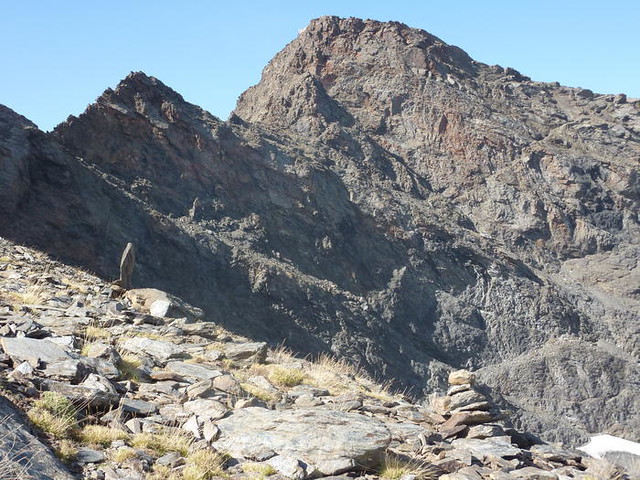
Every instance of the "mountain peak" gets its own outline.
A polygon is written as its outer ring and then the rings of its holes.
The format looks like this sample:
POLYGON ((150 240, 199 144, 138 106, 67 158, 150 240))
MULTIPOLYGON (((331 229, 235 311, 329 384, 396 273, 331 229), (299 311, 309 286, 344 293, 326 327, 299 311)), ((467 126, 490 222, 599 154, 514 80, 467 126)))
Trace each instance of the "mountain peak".
MULTIPOLYGON (((260 83, 251 88, 240 97, 235 113, 245 120, 279 126, 292 127, 296 130, 317 134, 323 127, 314 127, 318 116, 324 116, 323 111, 345 110, 352 116, 351 107, 366 106, 373 96, 386 95, 383 103, 388 104, 395 97, 406 95, 405 89, 413 82, 417 84, 433 79, 456 84, 459 79, 471 79, 476 76, 479 63, 475 62, 461 49, 449 45, 426 31, 409 27, 403 23, 325 16, 313 20, 301 31, 297 38, 276 55, 264 70, 260 83), (314 99, 327 99, 328 103, 314 106, 308 103, 314 99)), ((345 116, 339 114, 323 121, 325 125, 345 116)))

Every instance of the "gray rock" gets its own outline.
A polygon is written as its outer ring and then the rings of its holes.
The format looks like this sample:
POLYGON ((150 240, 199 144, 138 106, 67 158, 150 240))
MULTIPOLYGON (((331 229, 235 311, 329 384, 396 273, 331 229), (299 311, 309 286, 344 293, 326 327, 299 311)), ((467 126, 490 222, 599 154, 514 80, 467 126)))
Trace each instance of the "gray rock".
POLYGON ((73 403, 80 404, 101 409, 108 408, 118 405, 120 401, 120 396, 97 389, 90 388, 80 385, 70 385, 66 383, 48 379, 42 382, 41 386, 43 390, 47 390, 56 392, 70 399, 73 403))
POLYGON ((225 348, 225 357, 231 360, 240 361, 250 361, 258 363, 265 363, 267 352, 267 344, 263 342, 258 342, 256 343, 244 343, 228 345, 225 348))
POLYGON ((481 459, 487 456, 491 455, 504 458, 513 457, 520 455, 522 450, 512 445, 510 437, 506 436, 494 437, 483 439, 471 439, 467 438, 454 440, 452 444, 455 448, 468 450, 475 456, 481 459))
POLYGON ((481 402, 486 402, 486 398, 481 394, 473 390, 469 390, 461 392, 454 394, 456 395, 451 396, 451 400, 449 404, 449 409, 454 410, 458 408, 481 402))
POLYGON ((115 379, 119 377, 120 373, 118 369, 115 364, 110 361, 106 359, 100 358, 90 358, 86 357, 79 360, 90 369, 103 376, 110 379, 115 379))
POLYGON ((524 467, 524 468, 511 471, 510 473, 511 477, 520 479, 535 480, 558 480, 558 476, 552 472, 543 470, 539 468, 533 467, 524 467))
POLYGON ((21 363, 13 370, 22 374, 23 375, 30 375, 33 373, 34 369, 29 362, 25 361, 21 363))
POLYGON ((119 343, 121 349, 128 352, 139 355, 145 355, 151 357, 156 363, 163 364, 173 358, 179 358, 185 354, 185 350, 170 342, 160 341, 142 337, 134 337, 123 341, 119 343))
POLYGON ((314 472, 308 472, 306 464, 295 458, 285 455, 276 455, 276 456, 269 458, 266 462, 277 470, 277 472, 292 480, 302 480, 310 476, 314 472))
POLYGON ((208 418, 212 420, 216 420, 222 418, 229 410, 225 405, 215 400, 207 399, 199 399, 186 402, 183 405, 184 410, 188 413, 196 414, 199 418, 208 418))
POLYGON ((79 448, 75 457, 75 461, 79 463, 99 463, 105 460, 105 456, 102 452, 92 449, 84 447, 79 448))
POLYGON ((271 449, 280 455, 285 455, 302 461, 315 469, 322 475, 330 475, 349 471, 356 468, 371 467, 381 460, 381 456, 391 441, 390 431, 379 421, 356 414, 325 410, 304 409, 281 412, 252 407, 235 411, 232 415, 217 422, 221 432, 221 438, 214 443, 214 447, 230 452, 234 456, 251 458, 261 451, 271 449))
POLYGON ((153 403, 141 400, 123 397, 120 403, 122 408, 124 412, 131 413, 144 416, 154 414, 157 410, 157 406, 153 403))
POLYGON ((202 426, 202 435, 205 440, 210 443, 211 442, 217 440, 220 434, 220 429, 209 419, 205 419, 202 426))
POLYGON ((81 385, 90 389, 95 390, 102 391, 114 395, 118 394, 116 390, 112 383, 106 378, 100 375, 92 373, 88 375, 81 385))
POLYGON ((192 433, 195 439, 200 439, 202 436, 200 430, 200 425, 198 421, 198 417, 196 415, 192 415, 186 422, 182 424, 181 428, 186 431, 192 433))
POLYGON ((0 343, 5 353, 11 357, 16 364, 26 361, 35 368, 38 368, 40 362, 47 364, 53 363, 70 359, 70 355, 57 345, 45 339, 20 338, 2 337, 0 343))
POLYGON ((167 371, 182 377, 198 380, 212 379, 223 374, 219 371, 212 368, 208 368, 201 365, 183 362, 174 361, 166 364, 165 369, 167 371))
POLYGON ((495 424, 484 424, 480 425, 476 425, 469 428, 466 438, 471 438, 480 439, 499 436, 503 436, 504 432, 503 428, 499 425, 495 424))

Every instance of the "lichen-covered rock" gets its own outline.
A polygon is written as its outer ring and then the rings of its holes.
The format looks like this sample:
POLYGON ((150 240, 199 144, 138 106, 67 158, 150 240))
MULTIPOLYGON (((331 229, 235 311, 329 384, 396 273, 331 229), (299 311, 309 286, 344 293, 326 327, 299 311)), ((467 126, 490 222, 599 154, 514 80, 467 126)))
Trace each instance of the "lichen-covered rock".
POLYGON ((355 414, 335 411, 314 409, 303 409, 280 412, 253 407, 235 411, 231 416, 217 422, 221 432, 220 439, 215 442, 215 446, 226 451, 235 456, 252 458, 261 451, 271 449, 279 454, 302 460, 323 475, 332 475, 364 467, 373 467, 379 462, 391 439, 390 431, 379 421, 355 414))

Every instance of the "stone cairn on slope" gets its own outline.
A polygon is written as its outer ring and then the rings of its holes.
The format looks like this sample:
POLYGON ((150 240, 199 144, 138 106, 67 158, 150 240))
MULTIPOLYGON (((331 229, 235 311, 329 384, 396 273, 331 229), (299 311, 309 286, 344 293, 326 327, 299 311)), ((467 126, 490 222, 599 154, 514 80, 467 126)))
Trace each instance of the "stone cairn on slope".
POLYGON ((485 438, 503 434, 502 426, 493 423, 501 418, 498 407, 476 389, 476 375, 468 370, 458 370, 450 373, 448 378, 449 388, 445 396, 434 398, 432 404, 435 413, 441 415, 442 421, 439 426, 439 432, 445 439, 461 437, 472 438, 485 438))

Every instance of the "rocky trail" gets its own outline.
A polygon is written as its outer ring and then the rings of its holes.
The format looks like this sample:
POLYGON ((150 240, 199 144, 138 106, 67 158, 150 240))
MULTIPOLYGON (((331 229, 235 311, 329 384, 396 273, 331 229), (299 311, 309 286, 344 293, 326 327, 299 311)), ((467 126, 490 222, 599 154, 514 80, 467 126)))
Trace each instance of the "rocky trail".
POLYGON ((232 334, 203 317, 202 311, 156 289, 133 289, 114 299, 122 290, 83 271, 54 261, 44 254, 0 238, 0 416, 0 479, 210 479, 214 478, 261 479, 351 478, 400 480, 440 479, 572 479, 625 478, 623 471, 608 462, 543 442, 533 435, 513 430, 509 421, 476 384, 476 375, 465 370, 450 373, 448 393, 417 404, 402 394, 393 393, 347 363, 327 357, 311 360, 294 357, 290 352, 232 334))

